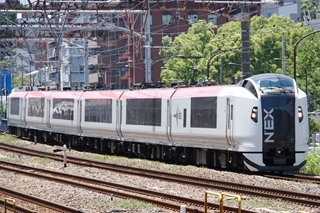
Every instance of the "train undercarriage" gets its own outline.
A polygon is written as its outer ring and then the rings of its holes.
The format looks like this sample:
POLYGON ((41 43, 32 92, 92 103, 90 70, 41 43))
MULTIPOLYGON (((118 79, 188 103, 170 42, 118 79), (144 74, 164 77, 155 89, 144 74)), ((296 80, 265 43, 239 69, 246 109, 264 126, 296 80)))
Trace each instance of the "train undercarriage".
POLYGON ((86 137, 80 136, 57 133, 39 130, 16 127, 10 126, 9 131, 10 133, 24 139, 37 143, 52 145, 59 145, 61 146, 65 144, 70 150, 73 149, 79 151, 83 151, 100 154, 123 156, 130 158, 138 158, 158 161, 180 165, 186 165, 205 166, 209 168, 222 169, 245 169, 243 164, 244 158, 242 153, 234 152, 223 150, 217 150, 198 148, 169 146, 156 144, 121 141, 101 138, 86 137))

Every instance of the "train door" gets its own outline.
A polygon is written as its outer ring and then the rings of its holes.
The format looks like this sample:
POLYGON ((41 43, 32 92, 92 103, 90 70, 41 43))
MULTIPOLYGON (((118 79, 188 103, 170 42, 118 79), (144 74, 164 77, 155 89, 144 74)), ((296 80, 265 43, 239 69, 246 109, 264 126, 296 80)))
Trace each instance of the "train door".
POLYGON ((233 100, 229 98, 227 98, 226 103, 226 112, 227 110, 226 117, 227 115, 226 119, 227 123, 226 121, 226 138, 229 144, 230 145, 234 145, 233 132, 233 117, 234 119, 233 112, 233 100))
POLYGON ((27 107, 27 103, 26 98, 20 98, 20 103, 22 107, 20 119, 22 120, 20 121, 22 125, 26 125, 26 121, 27 107))
POLYGON ((46 99, 47 104, 46 105, 47 109, 45 111, 47 112, 46 116, 46 120, 47 128, 50 129, 51 129, 50 121, 51 119, 51 101, 48 97, 48 99, 46 99))
POLYGON ((171 99, 167 100, 167 117, 166 121, 167 119, 166 129, 166 133, 168 140, 169 141, 173 142, 172 141, 171 124, 171 115, 172 117, 171 108, 171 99))
POLYGON ((117 100, 116 103, 116 130, 118 137, 119 135, 119 139, 120 141, 123 137, 122 130, 121 131, 122 119, 122 100, 117 100))
POLYGON ((171 99, 172 103, 171 108, 171 127, 172 135, 171 133, 172 144, 176 146, 189 144, 192 147, 193 139, 191 136, 193 132, 191 131, 190 126, 190 98, 173 98, 175 99, 171 99))
POLYGON ((81 124, 82 118, 82 113, 83 115, 84 111, 82 111, 82 106, 83 100, 79 99, 81 100, 77 100, 77 109, 76 111, 80 112, 77 117, 76 123, 77 129, 81 134, 82 132, 81 124))

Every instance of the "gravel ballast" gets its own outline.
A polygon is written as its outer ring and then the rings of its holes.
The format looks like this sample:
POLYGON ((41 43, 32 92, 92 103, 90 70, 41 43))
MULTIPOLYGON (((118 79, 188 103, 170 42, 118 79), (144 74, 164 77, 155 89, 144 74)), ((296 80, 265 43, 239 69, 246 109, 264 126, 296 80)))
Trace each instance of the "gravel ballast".
MULTIPOLYGON (((92 213, 99 212, 142 212, 170 212, 151 205, 141 205, 137 202, 131 202, 123 200, 114 196, 89 191, 84 189, 44 180, 30 177, 6 171, 0 171, 0 176, 1 186, 14 190, 76 208, 92 213)), ((5 160, 34 167, 88 177, 120 184, 143 188, 158 191, 165 193, 183 196, 204 201, 204 191, 209 190, 218 193, 223 191, 207 188, 191 187, 190 185, 186 185, 118 173, 89 167, 85 167, 69 164, 65 168, 62 162, 51 161, 0 150, 0 160, 5 160)), ((239 174, 235 173, 191 166, 186 166, 170 165, 162 163, 137 159, 128 159, 120 157, 107 157, 105 161, 112 163, 153 169, 207 178, 246 184, 286 190, 311 194, 320 195, 320 190, 319 186, 315 184, 277 180, 254 175, 239 174)), ((320 212, 320 208, 314 208, 306 206, 299 206, 290 202, 273 199, 260 198, 251 196, 240 195, 242 208, 253 210, 260 212, 278 212, 282 211, 291 212, 320 212)), ((42 151, 52 152, 54 147, 37 143, 37 144, 21 140, 10 142, 0 142, 42 151)), ((99 159, 98 155, 90 153, 73 151, 67 151, 68 156, 84 158, 99 159)), ((226 200, 225 203, 230 206, 237 206, 236 200, 226 200)))

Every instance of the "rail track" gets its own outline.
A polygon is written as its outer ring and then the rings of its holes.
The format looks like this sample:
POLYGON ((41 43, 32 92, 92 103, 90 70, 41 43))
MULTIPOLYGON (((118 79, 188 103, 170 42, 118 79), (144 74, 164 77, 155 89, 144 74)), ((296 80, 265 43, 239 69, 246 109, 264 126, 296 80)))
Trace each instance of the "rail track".
MULTIPOLYGON (((283 190, 272 189, 263 187, 259 187, 250 185, 245 185, 237 183, 232 183, 218 180, 199 178, 200 177, 189 176, 152 170, 138 168, 119 165, 104 163, 96 161, 89 160, 72 157, 68 157, 68 163, 72 163, 84 166, 94 167, 102 169, 105 169, 117 172, 121 172, 126 174, 137 175, 150 178, 155 178, 164 180, 169 181, 175 181, 179 183, 188 184, 194 186, 200 187, 204 187, 207 189, 217 189, 234 193, 243 194, 261 197, 276 198, 293 202, 300 204, 311 206, 318 207, 320 206, 320 196, 283 190)), ((48 158, 61 161, 63 160, 61 155, 44 152, 18 147, 12 147, 11 145, 1 144, 0 142, 0 148, 9 151, 14 152, 18 152, 22 154, 48 158)))
MULTIPOLYGON (((68 156, 68 162, 71 163, 84 166, 90 166, 98 168, 112 170, 118 172, 122 171, 126 173, 130 173, 134 175, 138 175, 142 172, 147 178, 149 173, 158 173, 161 175, 174 175, 182 179, 187 178, 199 179, 201 181, 209 181, 205 179, 194 177, 186 177, 185 175, 181 175, 172 173, 167 173, 153 170, 143 169, 139 168, 107 163, 96 161, 68 156)), ((31 156, 43 157, 48 158, 59 161, 63 161, 63 157, 59 154, 55 154, 47 152, 44 152, 16 146, 0 143, 0 148, 5 150, 19 153, 31 156)), ((262 176, 275 179, 291 181, 296 181, 307 182, 316 184, 320 184, 320 176, 315 176, 296 174, 292 174, 286 173, 282 174, 270 173, 261 173, 262 176)))
POLYGON ((9 212, 22 213, 27 213, 46 212, 57 213, 61 212, 68 213, 85 213, 85 211, 84 211, 56 203, 23 193, 11 190, 6 188, 0 187, 0 197, 4 197, 4 199, 0 199, 0 205, 5 211, 3 212, 11 211, 9 212), (23 203, 24 204, 30 207, 24 207, 23 203), (37 211, 33 210, 37 208, 37 211))
MULTIPOLYGON (((38 178, 42 178, 48 180, 83 188, 105 194, 117 196, 124 199, 131 198, 154 204, 165 208, 170 210, 177 211, 180 209, 181 205, 186 205, 187 212, 205 212, 204 207, 204 203, 202 200, 198 200, 185 197, 182 197, 145 189, 128 186, 121 184, 112 183, 90 178, 68 174, 21 165, 4 161, 0 161, 0 169, 9 171, 38 178)), ((219 204, 208 203, 208 209, 213 210, 219 210, 219 204)), ((231 207, 225 206, 224 210, 232 212, 237 212, 238 208, 231 207)), ((243 209, 240 211, 246 213, 252 213, 256 211, 252 211, 243 209)))
POLYGON ((283 173, 285 174, 263 174, 264 178, 265 177, 276 179, 292 181, 303 182, 308 182, 316 184, 320 184, 320 180, 319 176, 315 176, 296 174, 289 174, 283 173))

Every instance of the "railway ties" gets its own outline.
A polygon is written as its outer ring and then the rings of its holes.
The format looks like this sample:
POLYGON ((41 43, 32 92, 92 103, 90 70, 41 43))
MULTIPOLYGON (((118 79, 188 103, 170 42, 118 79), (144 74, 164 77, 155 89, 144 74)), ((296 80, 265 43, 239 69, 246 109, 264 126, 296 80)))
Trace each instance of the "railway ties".
MULTIPOLYGON (((194 186, 204 187, 209 190, 213 189, 217 190, 226 191, 239 194, 243 194, 261 197, 278 198, 284 200, 288 200, 292 202, 310 206, 315 206, 319 207, 319 203, 320 197, 316 195, 313 195, 282 190, 259 187, 255 186, 249 186, 241 184, 235 183, 226 182, 218 180, 213 180, 201 178, 190 176, 186 176, 182 174, 167 173, 153 170, 143 169, 132 167, 127 167, 120 165, 101 163, 103 162, 92 161, 84 159, 80 159, 72 157, 68 157, 68 163, 73 163, 84 166, 97 167, 95 168, 110 170, 117 172, 121 172, 127 174, 135 175, 139 175, 144 177, 153 178, 159 179, 167 181, 174 181, 179 183, 188 184, 194 186)), ((35 155, 33 150, 24 149, 19 147, 16 152, 22 153, 27 155, 29 153, 35 155)), ((43 153, 37 152, 40 156, 49 158, 49 154, 58 159, 62 160, 61 156, 50 153, 43 153)), ((0 148, 5 148, 3 144, 0 144, 0 148)), ((8 147, 5 149, 10 150, 10 148, 8 147)), ((203 206, 203 201, 201 205, 203 206)))
MULTIPOLYGON (((145 189, 128 186, 121 184, 106 182, 100 180, 83 177, 52 171, 26 166, 0 161, 0 169, 18 173, 44 179, 48 179, 61 183, 83 188, 105 194, 110 195, 112 194, 117 197, 126 199, 130 198, 153 204, 164 208, 176 211, 180 209, 181 205, 187 205, 186 212, 196 212, 201 213, 205 212, 204 209, 204 203, 202 200, 198 200, 185 197, 182 197, 145 189)), ((219 204, 208 203, 208 208, 211 210, 216 210, 220 209, 219 204)), ((229 207, 227 205, 224 209, 231 212, 237 211, 237 208, 229 207)), ((256 211, 242 210, 242 212, 247 213, 252 213, 256 211)))
POLYGON ((0 206, 2 206, 5 211, 3 212, 11 211, 13 212, 30 213, 47 212, 48 210, 53 213, 55 212, 74 213, 86 213, 86 212, 79 209, 77 209, 43 199, 23 193, 6 188, 0 187, 0 197, 4 197, 4 199, 0 199, 0 206), (27 205, 32 207, 27 208, 23 206, 27 205), (37 210, 33 209, 37 208, 37 210))

